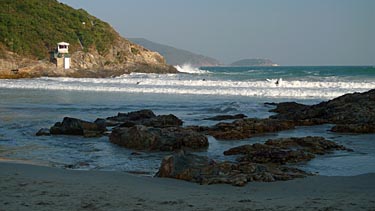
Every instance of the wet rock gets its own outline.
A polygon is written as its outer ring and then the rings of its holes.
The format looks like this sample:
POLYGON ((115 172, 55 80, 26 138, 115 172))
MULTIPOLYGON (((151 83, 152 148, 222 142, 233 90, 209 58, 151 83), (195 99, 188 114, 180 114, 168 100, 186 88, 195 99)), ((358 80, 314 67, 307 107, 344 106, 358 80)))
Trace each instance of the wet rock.
POLYGON ((51 130, 47 128, 43 128, 39 130, 36 134, 36 136, 50 136, 51 135, 50 131, 51 130))
POLYGON ((268 119, 263 119, 249 118, 245 119, 237 120, 232 123, 219 123, 212 127, 208 129, 207 134, 211 135, 217 139, 226 140, 236 140, 248 138, 264 133, 275 132, 289 129, 293 129, 296 125, 291 121, 286 120, 268 119))
POLYGON ((150 119, 149 120, 144 122, 143 125, 151 127, 159 128, 174 127, 182 126, 183 122, 183 121, 178 118, 174 115, 172 114, 168 114, 170 115, 160 115, 150 119))
POLYGON ((156 116, 153 112, 153 111, 147 109, 143 109, 145 110, 141 110, 127 113, 118 113, 118 115, 113 117, 108 117, 107 120, 110 120, 119 122, 138 121, 142 120, 149 119, 156 117, 156 116))
POLYGON ((172 178, 194 182, 202 184, 213 184, 222 183, 231 184, 235 186, 244 186, 247 182, 256 181, 271 182, 279 180, 286 180, 300 177, 304 177, 308 174, 300 170, 297 170, 293 168, 272 166, 247 162, 236 163, 234 162, 216 162, 207 157, 184 153, 183 151, 180 151, 164 158, 158 172, 155 176, 162 177, 172 178))
POLYGON ((274 109, 270 110, 271 112, 282 113, 287 113, 299 111, 309 106, 302 104, 294 102, 281 102, 283 103, 273 104, 272 105, 278 106, 274 109))
POLYGON ((330 130, 334 132, 349 133, 375 133, 375 124, 338 124, 340 125, 336 125, 330 130))
POLYGON ((241 119, 246 118, 247 116, 243 114, 237 114, 235 115, 220 115, 212 117, 206 118, 203 120, 221 121, 224 120, 241 119))
POLYGON ((341 125, 333 129, 333 131, 344 132, 354 132, 363 133, 374 132, 373 127, 375 124, 375 89, 367 92, 348 94, 341 96, 332 100, 309 106, 293 103, 281 103, 277 105, 277 108, 270 111, 278 112, 278 114, 271 117, 272 119, 287 120, 293 121, 298 125, 310 125, 328 123, 337 124, 341 125))
POLYGON ((122 127, 115 128, 109 138, 112 143, 128 148, 137 150, 158 151, 172 151, 176 149, 187 148, 193 149, 197 149, 206 148, 208 145, 208 140, 206 136, 191 130, 179 127, 160 128, 156 128, 148 127, 141 125, 136 125, 130 128, 122 127))
POLYGON ((74 118, 66 117, 63 120, 63 122, 59 122, 55 123, 55 125, 50 128, 50 133, 54 135, 78 135, 88 137, 95 137, 100 136, 106 131, 106 127, 102 124, 97 124, 74 118))
POLYGON ((265 142, 265 145, 273 146, 285 149, 301 149, 308 152, 315 154, 321 155, 326 154, 335 150, 346 150, 351 151, 353 150, 349 149, 342 145, 337 144, 334 142, 326 139, 322 137, 312 136, 309 136, 305 137, 298 137, 274 139, 271 139, 265 142))
POLYGON ((151 127, 161 128, 170 127, 175 127, 183 125, 183 121, 178 118, 174 115, 173 114, 165 115, 160 115, 156 116, 151 110, 141 110, 139 111, 132 112, 126 113, 118 113, 118 115, 113 117, 108 117, 106 120, 107 125, 110 123, 117 126, 124 127, 132 127, 136 125, 143 125, 151 127))
POLYGON ((350 150, 343 146, 335 143, 331 141, 327 140, 322 137, 309 137, 295 138, 289 138, 271 139, 267 141, 263 144, 259 144, 245 145, 233 148, 228 150, 224 152, 224 155, 236 155, 241 154, 246 156, 239 157, 237 160, 241 162, 272 163, 278 164, 295 163, 308 161, 312 159, 317 155, 322 155, 331 152, 335 150, 350 150))

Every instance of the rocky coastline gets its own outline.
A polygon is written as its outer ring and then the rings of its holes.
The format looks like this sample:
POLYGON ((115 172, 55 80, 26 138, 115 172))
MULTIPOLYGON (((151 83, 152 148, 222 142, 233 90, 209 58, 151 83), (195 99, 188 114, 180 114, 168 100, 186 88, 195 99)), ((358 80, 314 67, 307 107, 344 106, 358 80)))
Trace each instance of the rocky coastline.
POLYGON ((0 79, 10 79, 44 77, 59 77, 94 78, 113 77, 134 72, 155 73, 177 73, 176 69, 167 63, 163 56, 156 52, 152 51, 134 43, 123 37, 109 24, 91 15, 82 9, 75 9, 57 1, 46 0, 42 1, 12 1, 4 2, 6 6, 1 7, 2 20, 1 27, 5 31, 0 42, 0 79), (54 57, 50 54, 59 50, 57 46, 61 42, 67 43, 69 48, 65 47, 63 53, 70 58, 69 66, 66 70, 52 62, 54 57))
POLYGON ((245 145, 226 150, 223 154, 227 156, 236 156, 236 161, 216 161, 208 157, 195 155, 195 151, 205 150, 209 146, 207 135, 212 136, 219 140, 238 140, 261 135, 266 133, 292 129, 298 126, 308 126, 320 124, 335 124, 331 131, 335 132, 356 133, 374 133, 375 107, 375 89, 364 93, 347 94, 329 101, 313 105, 303 105, 292 102, 272 104, 277 107, 270 111, 277 113, 265 119, 248 118, 243 115, 223 116, 212 117, 210 121, 218 121, 230 119, 238 119, 231 122, 220 122, 212 127, 192 126, 183 126, 183 121, 172 114, 166 115, 156 115, 152 110, 143 110, 126 113, 119 113, 115 116, 104 118, 99 118, 93 122, 89 122, 75 118, 65 117, 62 122, 58 122, 50 128, 43 128, 35 135, 77 135, 89 138, 91 137, 108 136, 109 141, 119 146, 146 153, 156 151, 168 151, 172 153, 163 159, 159 169, 155 176, 179 179, 204 184, 210 184, 225 183, 237 186, 243 186, 249 182, 256 181, 270 182, 281 180, 288 180, 308 176, 312 174, 293 167, 292 165, 307 162, 313 159, 318 155, 323 155, 338 150, 353 151, 343 146, 321 137, 295 137, 265 140, 264 144, 245 145))

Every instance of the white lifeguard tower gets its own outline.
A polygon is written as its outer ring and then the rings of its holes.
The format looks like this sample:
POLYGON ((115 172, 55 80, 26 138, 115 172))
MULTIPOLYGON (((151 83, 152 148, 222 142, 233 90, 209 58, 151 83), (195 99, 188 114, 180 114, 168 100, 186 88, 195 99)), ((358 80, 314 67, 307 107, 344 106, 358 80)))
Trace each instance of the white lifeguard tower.
POLYGON ((69 45, 70 44, 65 42, 61 42, 57 44, 58 46, 57 50, 59 54, 60 53, 65 54, 69 53, 68 51, 69 45))
POLYGON ((51 52, 51 61, 55 63, 58 68, 70 69, 70 62, 69 47, 69 43, 64 42, 60 42, 58 43, 57 44, 57 48, 56 50, 51 52))

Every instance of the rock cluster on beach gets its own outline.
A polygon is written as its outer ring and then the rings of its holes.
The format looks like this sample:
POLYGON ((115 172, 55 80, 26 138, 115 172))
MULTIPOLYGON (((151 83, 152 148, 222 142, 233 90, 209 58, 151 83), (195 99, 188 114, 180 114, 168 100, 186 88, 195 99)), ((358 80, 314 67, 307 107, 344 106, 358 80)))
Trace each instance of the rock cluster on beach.
POLYGON ((221 122, 211 127, 195 126, 184 127, 182 120, 172 114, 166 115, 156 115, 150 110, 143 110, 126 113, 119 113, 115 116, 97 120, 93 122, 89 122, 73 118, 65 117, 62 122, 58 122, 49 129, 41 129, 36 135, 78 135, 86 137, 95 137, 105 135, 109 135, 109 141, 119 146, 142 151, 175 151, 175 153, 164 158, 156 176, 180 179, 205 184, 225 183, 240 186, 252 181, 263 181, 268 182, 280 180, 286 180, 306 176, 311 174, 289 166, 291 164, 307 162, 317 155, 323 155, 338 150, 352 150, 321 137, 314 137, 286 138, 267 140, 264 144, 258 143, 250 145, 244 145, 226 150, 223 155, 238 156, 235 161, 225 161, 217 162, 205 156, 200 156, 190 153, 196 150, 207 149, 208 143, 207 134, 222 140, 236 140, 248 138, 266 133, 292 129, 296 126, 329 123, 336 124, 331 131, 344 132, 373 133, 375 125, 375 90, 363 93, 348 94, 330 101, 310 106, 292 102, 275 104, 276 108, 271 111, 279 113, 266 119, 247 118, 243 115, 223 116, 217 116, 209 119, 215 121, 231 119, 238 119, 231 122, 221 122))
POLYGON ((237 186, 242 186, 249 182, 255 181, 270 182, 281 180, 287 180, 304 177, 310 174, 301 170, 286 165, 284 164, 305 162, 314 158, 316 154, 321 155, 332 152, 334 150, 350 150, 341 145, 338 145, 333 142, 320 137, 303 137, 301 138, 289 138, 269 140, 264 144, 244 145, 230 149, 224 152, 225 155, 236 155, 240 154, 244 156, 237 158, 237 162, 231 162, 227 161, 221 162, 216 162, 204 156, 199 156, 191 154, 186 154, 181 151, 163 159, 161 166, 156 176, 174 178, 205 184, 227 183, 237 186))
POLYGON ((205 156, 200 156, 192 154, 187 154, 181 151, 166 157, 163 160, 159 170, 156 175, 158 177, 163 177, 179 179, 204 184, 215 184, 222 183, 231 184, 237 186, 242 186, 251 181, 272 182, 278 180, 287 180, 304 177, 309 174, 296 168, 272 165, 267 165, 249 162, 233 162, 227 161, 221 162, 217 162, 205 156))

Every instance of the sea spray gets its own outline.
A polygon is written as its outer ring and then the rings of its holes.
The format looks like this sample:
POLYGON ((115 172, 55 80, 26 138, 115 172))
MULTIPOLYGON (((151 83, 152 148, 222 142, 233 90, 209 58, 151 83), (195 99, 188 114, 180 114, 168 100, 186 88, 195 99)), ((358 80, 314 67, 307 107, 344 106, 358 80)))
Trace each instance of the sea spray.
POLYGON ((202 70, 197 67, 194 67, 190 64, 185 64, 183 65, 178 65, 174 67, 178 70, 178 71, 182 73, 199 74, 206 74, 210 73, 210 72, 206 70, 202 70))

